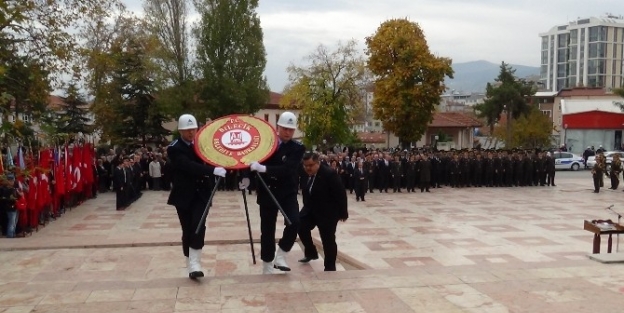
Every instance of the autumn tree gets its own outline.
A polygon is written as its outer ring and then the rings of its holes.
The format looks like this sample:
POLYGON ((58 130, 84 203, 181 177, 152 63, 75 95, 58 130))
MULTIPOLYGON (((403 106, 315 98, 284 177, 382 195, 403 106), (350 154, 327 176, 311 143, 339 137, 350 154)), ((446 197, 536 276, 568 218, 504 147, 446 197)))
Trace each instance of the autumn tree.
POLYGON ((422 30, 418 24, 405 19, 393 19, 383 22, 372 36, 366 38, 368 61, 368 67, 376 77, 373 104, 373 110, 375 118, 381 120, 386 131, 390 131, 399 137, 400 141, 405 145, 420 139, 425 132, 433 117, 436 105, 440 103, 441 95, 446 88, 444 80, 447 76, 452 78, 453 72, 450 58, 438 57, 431 53, 422 30))
POLYGON ((258 6, 258 0, 194 0, 194 5, 200 16, 200 19, 193 31, 196 40, 197 50, 197 69, 200 76, 198 83, 199 93, 198 101, 202 103, 201 110, 197 110, 198 118, 205 117, 217 118, 225 115, 237 113, 254 113, 267 103, 269 94, 267 83, 263 74, 266 64, 266 54, 263 42, 263 34, 258 15, 255 11, 258 6))
POLYGON ((67 72, 67 73, 75 71, 73 62, 78 52, 78 38, 72 35, 72 31, 80 27, 86 19, 105 13, 108 5, 119 1, 117 0, 8 0, 0 2, 0 45, 16 49, 23 56, 27 56, 41 64, 43 68, 51 73, 67 72))
POLYGON ((299 129, 305 134, 304 141, 306 145, 320 144, 325 140, 327 144, 332 145, 336 143, 350 143, 353 139, 353 133, 350 129, 356 116, 363 110, 364 90, 363 81, 365 69, 365 62, 362 56, 358 53, 355 41, 350 41, 343 45, 339 43, 335 51, 329 51, 327 47, 320 45, 308 58, 311 64, 304 66, 290 65, 287 70, 289 74, 289 83, 286 87, 280 104, 283 108, 300 110, 298 124, 299 129))
POLYGON ((486 98, 483 103, 475 105, 475 111, 480 118, 484 118, 492 133, 495 126, 499 121, 504 112, 506 116, 507 137, 506 137, 506 147, 514 147, 508 144, 511 141, 513 120, 518 118, 523 114, 529 111, 528 97, 534 94, 535 90, 532 84, 522 79, 518 79, 515 75, 515 70, 509 65, 504 62, 501 63, 499 76, 495 79, 495 83, 488 83, 486 87, 486 98))
POLYGON ((527 112, 521 113, 514 121, 512 125, 508 128, 506 123, 503 123, 494 128, 494 136, 505 141, 507 146, 514 147, 521 147, 525 149, 544 148, 550 147, 552 143, 552 134, 553 124, 550 118, 542 113, 536 106, 527 107, 527 112))

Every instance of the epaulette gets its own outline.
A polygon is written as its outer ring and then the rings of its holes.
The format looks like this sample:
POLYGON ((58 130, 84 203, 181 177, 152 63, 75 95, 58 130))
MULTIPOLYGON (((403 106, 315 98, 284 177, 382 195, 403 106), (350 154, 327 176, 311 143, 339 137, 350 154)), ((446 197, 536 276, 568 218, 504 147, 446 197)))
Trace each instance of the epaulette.
POLYGON ((169 144, 169 147, 174 146, 178 141, 178 139, 175 140, 169 144))

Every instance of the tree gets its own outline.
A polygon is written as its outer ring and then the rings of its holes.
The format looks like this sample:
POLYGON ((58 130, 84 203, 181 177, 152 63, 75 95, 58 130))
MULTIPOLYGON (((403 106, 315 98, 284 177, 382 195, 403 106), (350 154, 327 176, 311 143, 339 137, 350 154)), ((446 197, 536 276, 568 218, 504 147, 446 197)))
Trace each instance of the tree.
POLYGON ((63 98, 64 102, 59 109, 59 113, 60 118, 57 122, 58 128, 58 132, 64 134, 70 134, 74 135, 80 133, 87 134, 91 134, 93 130, 92 126, 90 124, 90 120, 87 116, 88 110, 86 109, 87 103, 79 92, 76 84, 71 82, 66 91, 66 96, 63 98))
POLYGON ((108 135, 114 143, 125 144, 140 144, 144 145, 148 142, 162 142, 165 136, 170 132, 161 126, 166 119, 153 95, 156 91, 157 80, 154 76, 154 65, 151 61, 149 52, 152 48, 149 38, 137 36, 125 38, 122 42, 114 44, 112 52, 116 60, 115 70, 108 90, 112 91, 106 104, 112 108, 112 114, 116 117, 116 121, 106 129, 108 135))
MULTIPOLYGON (((619 96, 622 98, 624 98, 624 88, 617 88, 613 90, 613 92, 614 94, 619 96)), ((618 106, 624 113, 624 101, 620 100, 621 101, 614 101, 614 105, 618 106)))
POLYGON ((22 54, 31 58, 42 64, 43 68, 51 72, 63 71, 68 72, 72 70, 73 61, 79 46, 76 37, 71 34, 72 30, 80 27, 82 22, 91 17, 103 14, 111 3, 117 3, 117 0, 7 0, 0 2, 0 45, 14 48, 22 54))
POLYGON ((544 148, 550 147, 552 142, 552 133, 553 125, 551 119, 545 115, 535 106, 530 106, 527 113, 521 113, 519 117, 515 120, 509 132, 506 123, 497 126, 494 130, 494 136, 506 142, 511 147, 521 147, 525 149, 544 148))
POLYGON ((195 7, 200 15, 200 20, 194 30, 194 35, 197 43, 197 68, 200 75, 199 84, 199 101, 203 106, 195 113, 200 117, 208 117, 215 118, 234 113, 254 113, 267 103, 269 92, 263 72, 266 65, 266 55, 263 43, 263 35, 259 19, 255 11, 258 6, 258 0, 194 0, 195 7))
POLYGON ((528 112, 530 107, 527 101, 528 97, 534 94, 535 90, 532 84, 520 79, 515 76, 515 69, 504 62, 501 63, 499 76, 495 80, 495 84, 488 83, 486 87, 486 98, 484 102, 475 106, 475 111, 480 118, 484 118, 492 133, 494 127, 500 120, 501 115, 504 111, 506 115, 507 136, 506 139, 506 147, 514 147, 508 144, 512 139, 512 133, 511 128, 513 123, 513 119, 517 119, 523 114, 528 112))
POLYGON ((167 83, 176 86, 186 83, 190 76, 191 71, 190 64, 190 54, 187 40, 188 0, 145 0, 144 7, 145 19, 149 32, 157 38, 160 48, 155 55, 159 62, 164 68, 167 83))
POLYGON ((393 19, 382 23, 373 35, 366 38, 368 61, 368 67, 376 77, 373 104, 374 117, 383 122, 384 129, 397 135, 404 145, 419 140, 426 130, 433 117, 435 106, 439 104, 442 94, 446 88, 444 81, 446 76, 452 78, 453 72, 450 58, 437 57, 430 52, 424 35, 419 25, 406 19, 393 19))
POLYGON ((355 137, 350 129, 356 116, 363 110, 364 90, 363 80, 365 71, 365 62, 356 49, 356 41, 350 41, 344 45, 339 44, 336 50, 330 52, 325 46, 321 45, 308 58, 312 63, 306 67, 299 67, 291 64, 288 69, 290 83, 286 87, 280 104, 283 108, 300 110, 298 125, 299 129, 305 134, 304 141, 305 145, 321 144, 324 139, 326 144, 332 145, 336 143, 350 143, 355 137))
POLYGON ((191 66, 191 57, 188 40, 188 8, 189 0, 145 0, 144 4, 145 18, 148 31, 158 40, 159 46, 154 55, 156 62, 162 66, 165 88, 159 91, 159 101, 169 114, 177 116, 183 112, 191 111, 197 106, 196 97, 196 87, 191 66))

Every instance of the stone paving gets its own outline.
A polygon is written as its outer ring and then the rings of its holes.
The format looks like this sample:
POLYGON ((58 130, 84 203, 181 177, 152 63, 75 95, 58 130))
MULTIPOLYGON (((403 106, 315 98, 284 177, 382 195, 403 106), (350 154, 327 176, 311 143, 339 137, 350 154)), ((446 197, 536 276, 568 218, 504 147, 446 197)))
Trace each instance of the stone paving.
MULTIPOLYGON (((338 272, 324 272, 321 259, 305 266, 295 261, 303 255, 298 244, 288 256, 292 272, 279 275, 260 275, 261 265, 252 262, 241 192, 218 192, 211 210, 202 262, 207 277, 198 282, 187 279, 179 241, 180 231, 175 210, 165 204, 167 193, 147 192, 125 212, 114 211, 114 194, 104 194, 68 212, 27 238, 0 239, 0 312, 320 312, 423 312, 446 313, 473 312, 493 313, 620 312, 624 309, 624 266, 617 264, 601 264, 586 258, 591 251, 592 234, 582 229, 584 219, 618 219, 604 209, 613 203, 615 211, 624 211, 622 191, 603 190, 598 194, 592 193, 590 175, 578 174, 557 179, 558 187, 432 189, 431 193, 368 193, 366 202, 355 202, 355 195, 350 195, 350 220, 339 224, 337 235, 341 265, 338 272)), ((259 219, 255 196, 247 196, 254 239, 259 240, 259 219)), ((259 262, 259 246, 256 242, 255 251, 259 262)))

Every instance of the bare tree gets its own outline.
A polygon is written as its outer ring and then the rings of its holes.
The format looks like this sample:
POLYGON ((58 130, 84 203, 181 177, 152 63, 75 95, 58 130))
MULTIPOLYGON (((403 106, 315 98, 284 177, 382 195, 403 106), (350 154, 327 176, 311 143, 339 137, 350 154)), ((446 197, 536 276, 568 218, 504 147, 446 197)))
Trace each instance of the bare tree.
POLYGON ((187 39, 189 34, 187 28, 189 11, 188 6, 188 0, 144 0, 145 20, 151 33, 158 38, 160 46, 160 52, 157 56, 161 64, 170 83, 175 86, 179 86, 186 83, 190 78, 191 73, 189 59, 190 57, 187 39))

